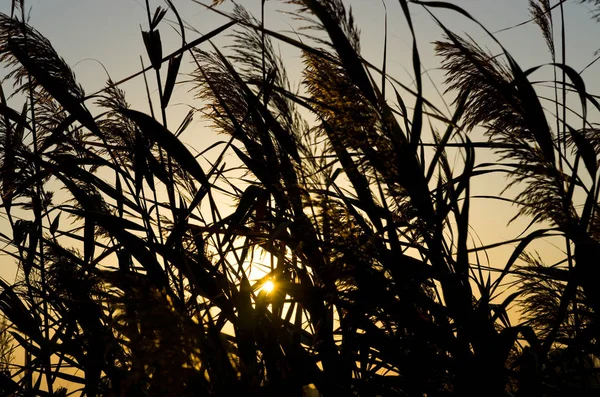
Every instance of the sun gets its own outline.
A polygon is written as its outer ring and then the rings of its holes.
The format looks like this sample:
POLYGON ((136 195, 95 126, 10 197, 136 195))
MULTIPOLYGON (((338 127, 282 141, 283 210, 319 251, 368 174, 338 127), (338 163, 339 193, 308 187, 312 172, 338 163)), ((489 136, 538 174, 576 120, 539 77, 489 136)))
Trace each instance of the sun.
POLYGON ((275 287, 275 285, 272 280, 267 280, 263 285, 261 289, 267 293, 269 293, 273 291, 275 287))

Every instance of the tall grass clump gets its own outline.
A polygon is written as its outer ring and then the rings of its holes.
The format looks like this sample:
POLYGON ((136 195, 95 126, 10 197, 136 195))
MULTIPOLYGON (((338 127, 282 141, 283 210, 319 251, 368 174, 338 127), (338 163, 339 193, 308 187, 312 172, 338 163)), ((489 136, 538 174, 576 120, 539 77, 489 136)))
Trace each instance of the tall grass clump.
POLYGON ((146 1, 148 21, 141 34, 150 65, 135 76, 108 83, 102 91, 89 96, 46 38, 26 21, 23 1, 14 1, 10 15, 0 14, 0 60, 8 74, 0 89, 0 170, 3 258, 19 264, 16 282, 0 280, 0 309, 9 326, 0 339, 0 352, 13 356, 0 370, 0 394, 10 396, 202 396, 206 395, 309 396, 555 396, 594 395, 599 392, 597 314, 600 310, 595 267, 600 251, 598 203, 600 142, 595 121, 600 105, 578 72, 566 64, 563 1, 531 0, 532 22, 540 26, 551 62, 525 71, 496 38, 480 25, 501 53, 492 54, 470 38, 457 35, 437 19, 437 11, 449 10, 478 25, 468 12, 450 3, 400 0, 393 5, 412 35, 412 86, 362 58, 359 28, 343 0, 287 0, 303 30, 295 37, 272 31, 239 4, 226 13, 215 1, 210 10, 228 18, 226 25, 188 42, 185 22, 171 1, 153 11, 146 1), (471 228, 472 185, 498 171, 507 175, 511 195, 495 197, 510 201, 530 226, 520 236, 493 245, 512 248, 507 262, 490 269, 479 260, 489 247, 475 246, 471 228), (434 47, 447 80, 440 86, 453 101, 449 115, 427 98, 412 9, 428 12, 443 34, 434 47), (189 84, 197 101, 179 126, 168 125, 170 100, 176 84, 189 84), (192 149, 182 140, 199 111, 221 135, 220 140, 192 149), (132 109, 120 84, 138 76, 145 78, 151 114, 132 109), (275 49, 282 42, 299 50, 302 57, 301 87, 295 90, 286 73, 286 64, 275 49), (533 241, 558 238, 564 246, 565 260, 550 265, 528 248, 533 241), (181 46, 168 53, 159 36, 168 14, 181 35, 181 46), (494 151, 498 160, 493 164, 476 162, 478 151, 494 151), (222 49, 210 40, 228 31, 231 46, 222 49), (187 61, 194 69, 184 83, 180 70, 187 61), (508 310, 516 304, 523 314, 515 324, 508 310), (553 80, 537 82, 541 71, 552 70, 553 80), (482 143, 471 138, 480 130, 489 138, 482 143))

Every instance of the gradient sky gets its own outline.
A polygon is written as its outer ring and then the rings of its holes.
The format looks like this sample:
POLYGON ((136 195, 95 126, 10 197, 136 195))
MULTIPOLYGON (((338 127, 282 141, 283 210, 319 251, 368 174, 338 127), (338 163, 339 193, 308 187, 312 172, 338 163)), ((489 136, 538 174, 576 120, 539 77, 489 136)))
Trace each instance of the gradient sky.
MULTIPOLYGON (((140 55, 144 56, 144 63, 148 64, 139 27, 147 30, 147 24, 144 0, 27 0, 26 7, 31 9, 31 23, 52 42, 57 51, 73 68, 87 94, 104 87, 107 77, 101 63, 116 81, 140 70, 140 55)), ((580 71, 594 58, 594 52, 600 48, 597 40, 600 25, 591 20, 589 9, 570 0, 566 5, 567 45, 568 64, 580 71)), ((388 12, 388 72, 406 84, 411 85, 411 39, 398 1, 386 0, 388 12)), ((464 8, 493 32, 529 20, 527 0, 456 0, 451 2, 464 8)), ((362 47, 364 57, 376 65, 381 65, 384 31, 384 8, 381 0, 352 0, 346 2, 351 5, 362 32, 362 47)), ((497 34, 498 38, 519 62, 524 69, 536 65, 550 62, 550 56, 538 28, 532 23, 497 34)), ((474 223, 483 240, 488 243, 513 237, 518 233, 520 224, 509 228, 503 227, 515 211, 510 205, 494 203, 493 209, 489 204, 473 205, 474 223), (487 223, 497 226, 484 227, 487 223)), ((418 37, 424 68, 430 71, 431 78, 438 84, 442 78, 438 60, 433 55, 431 42, 442 38, 441 31, 422 7, 410 5, 418 37)), ((226 19, 189 0, 173 0, 184 20, 203 34, 225 23, 226 19)), ((499 50, 476 25, 455 13, 441 10, 435 14, 457 33, 467 32, 480 44, 489 45, 493 53, 499 50)), ((188 87, 183 86, 176 89, 171 103, 169 123, 176 126, 187 112, 189 103, 194 103, 188 87)), ((266 27, 279 31, 289 31, 294 23, 289 16, 275 11, 282 8, 280 1, 269 0, 267 4, 266 27)), ((133 107, 148 112, 142 78, 123 85, 133 107)), ((214 142, 215 136, 198 122, 190 132, 193 141, 200 150, 214 142)), ((160 26, 165 55, 178 49, 179 39, 175 31, 164 23, 160 26)), ((291 79, 297 80, 300 67, 298 52, 281 44, 281 51, 288 65, 291 79)), ((505 183, 504 177, 488 178, 477 185, 478 193, 497 194, 505 183)), ((599 92, 600 82, 592 78, 600 69, 599 63, 586 71, 588 91, 599 92)), ((242 0, 242 4, 258 15, 260 0, 242 0)), ((0 12, 10 13, 10 0, 1 0, 0 12)), ((226 37, 221 37, 214 40, 217 45, 227 45, 226 37)), ((150 1, 152 8, 166 5, 161 1, 150 1)), ((500 263, 508 255, 507 251, 498 254, 500 263)), ((195 39, 199 34, 189 31, 188 40, 195 39)), ((427 96, 431 99, 436 93, 429 88, 427 96)), ((228 10, 232 4, 226 2, 221 9, 228 10)), ((0 275, 9 277, 1 268, 0 275)), ((184 59, 189 71, 189 59, 184 59)))

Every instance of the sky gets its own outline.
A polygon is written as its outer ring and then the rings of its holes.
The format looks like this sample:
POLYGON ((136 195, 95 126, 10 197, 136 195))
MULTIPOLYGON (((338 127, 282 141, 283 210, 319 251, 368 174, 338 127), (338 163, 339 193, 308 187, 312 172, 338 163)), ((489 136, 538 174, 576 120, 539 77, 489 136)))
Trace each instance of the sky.
MULTIPOLYGON (((115 82, 140 70, 140 55, 148 63, 140 30, 148 30, 144 0, 26 0, 26 9, 30 11, 30 23, 50 40, 59 54, 72 66, 78 79, 88 94, 101 89, 107 81, 106 70, 115 82)), ((589 9, 575 1, 568 1, 565 7, 565 21, 567 28, 567 62, 577 70, 583 69, 594 57, 594 52, 600 48, 597 41, 600 25, 591 20, 589 9)), ((411 47, 413 43, 398 1, 386 0, 388 24, 388 72, 408 85, 412 84, 411 47)), ((493 32, 530 20, 527 0, 454 0, 453 3, 463 8, 493 32)), ((361 31, 363 57, 379 66, 382 61, 385 10, 383 0, 348 0, 361 31)), ((530 23, 496 34, 498 38, 519 62, 523 69, 550 62, 549 52, 537 27, 530 23)), ((473 216, 476 229, 486 244, 518 235, 520 224, 504 227, 516 209, 505 203, 481 204, 474 203, 473 216)), ((423 66, 435 83, 439 84, 443 77, 439 67, 439 59, 434 58, 432 42, 441 39, 443 33, 424 8, 411 4, 410 9, 418 40, 423 66)), ((204 34, 224 24, 227 20, 191 0, 173 0, 185 22, 204 34)), ((481 28, 454 12, 438 10, 434 14, 458 34, 467 33, 494 52, 499 50, 481 28)), ((294 24, 289 15, 278 12, 282 7, 282 1, 267 0, 265 27, 291 35, 294 24)), ((177 126, 191 105, 199 106, 186 86, 176 88, 169 110, 169 124, 177 126)), ((197 121, 185 137, 200 151, 218 139, 201 121, 197 121)), ((134 108, 147 112, 148 108, 142 79, 138 78, 122 86, 134 108)), ((301 66, 298 52, 282 44, 280 49, 293 82, 298 79, 301 66)), ((160 25, 164 54, 177 50, 180 42, 176 32, 167 24, 160 25)), ((507 182, 499 176, 486 179, 476 186, 474 194, 497 194, 507 182)), ((589 68, 584 75, 587 79, 589 92, 599 92, 600 82, 593 79, 600 69, 600 63, 589 68)), ((240 2, 257 16, 261 0, 244 0, 240 2)), ((0 0, 0 12, 10 13, 10 0, 0 0)), ((221 47, 229 44, 224 36, 215 38, 214 43, 221 47)), ((167 5, 162 1, 151 0, 151 8, 167 5)), ((437 93, 430 86, 425 94, 430 98, 436 97, 437 93)), ((188 41, 200 36, 197 32, 187 31, 188 41)), ((510 251, 498 253, 499 262, 504 261, 510 251)), ((230 10, 231 2, 226 0, 221 9, 230 10)), ((183 58, 189 72, 191 66, 189 58, 183 58)), ((0 268, 0 276, 6 276, 5 272, 0 268)), ((173 20, 172 14, 168 14, 167 19, 173 20)))
MULTIPOLYGON (((144 54, 140 27, 147 29, 145 6, 144 0, 26 0, 26 8, 31 10, 31 24, 51 40, 57 50, 74 68, 79 79, 87 90, 101 87, 104 83, 104 73, 99 64, 91 59, 95 59, 103 63, 115 80, 139 70, 139 56, 144 54)), ((567 42, 569 63, 577 69, 583 68, 591 59, 598 46, 595 39, 600 27, 590 20, 588 8, 570 0, 566 7, 567 42)), ((461 6, 493 32, 529 20, 527 0, 453 0, 454 4, 461 6)), ((383 25, 384 11, 383 0, 349 0, 358 24, 361 28, 364 56, 376 63, 381 57, 384 30, 383 25)), ((549 61, 548 53, 538 30, 532 23, 497 35, 502 42, 525 67, 549 61)), ((409 52, 411 41, 398 1, 385 0, 387 4, 389 31, 389 71, 396 76, 403 76, 403 68, 410 68, 409 52)), ((441 32, 424 9, 419 6, 411 5, 411 10, 421 48, 425 67, 434 68, 438 65, 431 55, 431 42, 440 38, 441 32)), ((224 18, 190 0, 175 0, 175 4, 185 21, 204 34, 226 22, 224 18)), ((436 15, 458 32, 469 32, 478 41, 486 37, 483 32, 454 12, 436 11, 436 15)), ((267 0, 266 26, 279 31, 290 29, 290 17, 275 11, 282 8, 282 1, 267 0)), ((161 33, 165 41, 170 38, 171 50, 177 49, 178 37, 165 25, 161 25, 161 33)), ((244 0, 239 2, 258 15, 259 0, 244 0)), ((10 13, 10 0, 1 0, 0 12, 10 13)), ((151 8, 166 5, 163 1, 152 0, 151 8)), ((231 2, 227 0, 221 9, 229 9, 231 2)), ((187 37, 199 36, 190 32, 187 37)), ((165 53, 170 49, 166 44, 165 53)))
MULTIPOLYGON (((26 0, 26 7, 30 12, 32 25, 49 38, 59 53, 72 67, 87 93, 94 92, 103 87, 106 81, 105 67, 113 80, 118 80, 140 70, 140 55, 144 56, 144 63, 148 65, 140 30, 148 28, 144 0, 26 0)), ((388 11, 388 69, 390 74, 404 82, 412 83, 411 49, 412 41, 398 1, 393 0, 348 0, 361 31, 363 56, 376 65, 381 65, 384 33, 384 1, 388 11)), ((596 40, 600 25, 591 21, 589 9, 570 0, 566 6, 567 50, 568 63, 579 71, 592 60, 594 51, 600 48, 596 40)), ((493 32, 512 26, 529 19, 527 0, 455 0, 451 2, 462 7, 493 32)), ((537 26, 532 23, 498 34, 498 38, 521 64, 523 68, 550 62, 549 54, 537 26)), ((432 42, 442 37, 441 31, 423 7, 411 5, 410 9, 419 42, 423 66, 435 81, 441 81, 442 73, 438 70, 439 62, 433 55, 432 42)), ((185 21, 203 34, 223 25, 228 20, 190 0, 173 0, 185 21)), ((454 12, 436 10, 436 16, 458 33, 468 33, 479 42, 490 43, 491 51, 499 51, 476 25, 454 12)), ((285 8, 280 0, 267 0, 265 26, 273 30, 289 32, 294 24, 290 17, 277 11, 285 8)), ((144 107, 146 101, 141 78, 123 86, 128 94, 128 98, 135 106, 144 107)), ((178 49, 180 42, 176 32, 163 23, 160 27, 165 54, 178 49)), ((293 79, 299 75, 298 52, 283 44, 281 50, 293 79)), ((239 2, 259 16, 260 0, 243 0, 239 2)), ((171 103, 190 102, 187 89, 180 88, 171 103)), ((184 105, 175 105, 170 112, 181 118, 188 112, 184 105)), ((10 13, 10 0, 1 0, 0 12, 10 13)), ((161 0, 150 0, 151 8, 167 5, 161 0)), ((222 36, 213 40, 218 45, 227 45, 227 37, 222 36)), ((230 9, 232 3, 228 0, 220 7, 225 10, 230 9)), ((585 72, 590 76, 598 70, 599 65, 585 72)), ((197 33, 188 31, 188 40, 198 37, 197 33)), ((175 19, 169 13, 167 19, 175 19)))
MULTIPOLYGON (((31 10, 31 23, 51 40, 61 55, 71 64, 90 58, 96 58, 106 65, 111 73, 119 73, 137 70, 141 46, 140 25, 147 28, 144 0, 26 0, 26 8, 31 10)), ((454 4, 461 6, 493 32, 529 19, 527 0, 453 0, 454 4)), ((599 29, 590 19, 587 7, 570 0, 565 7, 567 12, 566 21, 568 29, 569 58, 572 64, 584 66, 597 46, 594 33, 599 29)), ((363 34, 363 50, 368 54, 379 55, 382 47, 384 9, 382 0, 348 0, 363 34)), ((498 35, 516 58, 525 63, 530 59, 532 64, 549 61, 539 33, 532 23, 498 35)), ((183 19, 203 33, 219 26, 226 20, 191 0, 174 0, 175 5, 181 12, 183 19)), ((410 38, 406 29, 399 3, 392 0, 385 0, 387 4, 390 35, 389 47, 392 58, 394 53, 404 53, 410 46, 410 38)), ((423 44, 439 38, 441 33, 421 6, 410 5, 419 39, 423 44)), ((282 1, 268 0, 266 4, 266 25, 280 30, 289 28, 289 17, 276 13, 282 6, 282 1)), ((456 30, 471 32, 477 40, 483 35, 481 31, 472 30, 473 25, 454 12, 438 11, 437 15, 456 30)), ((261 0, 244 0, 239 3, 257 12, 261 0)), ((2 0, 1 12, 10 13, 10 0, 2 0)), ((150 4, 152 8, 166 5, 163 1, 152 0, 150 4)), ((93 75, 84 71, 76 70, 82 80, 93 75)), ((92 65, 84 63, 78 69, 94 69, 92 65)), ((226 10, 231 2, 227 0, 222 8, 226 10)), ((166 33, 163 25, 162 34, 166 33)))

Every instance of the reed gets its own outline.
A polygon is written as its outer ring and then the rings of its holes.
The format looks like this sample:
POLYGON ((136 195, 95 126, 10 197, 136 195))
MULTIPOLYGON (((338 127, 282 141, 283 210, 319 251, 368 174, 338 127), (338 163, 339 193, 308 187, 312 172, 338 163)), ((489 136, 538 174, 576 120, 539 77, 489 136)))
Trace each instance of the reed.
POLYGON ((238 5, 228 14, 214 2, 212 10, 228 17, 229 23, 195 40, 187 41, 184 21, 171 1, 153 11, 146 1, 148 24, 142 34, 150 66, 132 77, 108 82, 103 91, 87 96, 71 70, 43 35, 25 22, 23 1, 13 0, 12 15, 0 14, 0 58, 18 95, 9 100, 0 89, 0 169, 4 254, 20 266, 16 283, 0 280, 0 310, 10 327, 0 341, 2 356, 11 342, 24 357, 0 372, 1 395, 170 396, 236 395, 519 396, 593 395, 598 392, 597 316, 600 306, 594 266, 600 253, 598 204, 600 143, 594 119, 600 105, 579 74, 566 63, 564 40, 563 1, 531 0, 532 22, 539 24, 552 61, 545 68, 554 68, 553 98, 544 97, 533 77, 540 67, 525 70, 490 32, 502 54, 493 56, 468 37, 460 37, 437 20, 436 12, 445 8, 477 23, 466 11, 450 3, 399 0, 398 8, 412 35, 413 88, 402 84, 382 68, 361 57, 359 28, 343 0, 288 0, 304 28, 302 40, 266 29, 263 22, 238 5), (498 197, 519 206, 517 217, 532 221, 522 236, 495 244, 513 246, 510 258, 501 269, 487 269, 477 258, 487 248, 474 246, 470 228, 471 184, 496 172, 505 172, 517 197, 498 197), (435 45, 446 80, 440 87, 455 99, 447 115, 424 96, 423 72, 410 10, 415 6, 430 13, 445 34, 435 45), (191 111, 178 128, 167 124, 170 98, 176 84, 188 84, 195 94, 202 114, 223 137, 197 155, 181 140, 196 113, 191 111), (147 114, 130 108, 120 83, 143 74, 160 88, 147 100, 159 104, 160 114, 147 114), (275 49, 280 41, 296 47, 303 55, 302 89, 294 90, 286 74, 286 65, 275 49), (551 266, 527 249, 532 242, 558 236, 565 242, 565 260, 551 266), (180 48, 167 55, 159 36, 167 14, 178 23, 182 39, 180 48), (219 48, 209 40, 233 27, 230 49, 219 48), (477 164, 477 150, 493 150, 499 156, 496 164, 477 164), (524 319, 512 325, 507 311, 518 302, 524 319), (183 83, 180 68, 184 60, 195 65, 190 79, 183 83), (471 142, 471 131, 483 127, 487 142, 471 142), (463 161, 449 161, 449 148, 463 161), (235 204, 231 210, 217 203, 225 200, 235 204), (502 291, 510 281, 516 293, 502 291), (272 281, 273 291, 261 288, 272 281))

